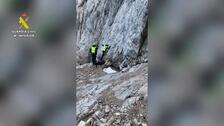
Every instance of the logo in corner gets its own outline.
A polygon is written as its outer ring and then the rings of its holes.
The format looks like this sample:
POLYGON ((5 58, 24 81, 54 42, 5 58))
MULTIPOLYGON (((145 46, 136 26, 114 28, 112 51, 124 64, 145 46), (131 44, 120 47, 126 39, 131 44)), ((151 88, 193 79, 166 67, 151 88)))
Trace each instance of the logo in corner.
POLYGON ((34 30, 30 30, 30 27, 28 23, 29 17, 27 13, 25 12, 24 12, 20 14, 18 20, 17 24, 18 22, 19 24, 19 30, 18 27, 14 30, 11 31, 14 38, 32 38, 36 37, 36 31, 34 30))
POLYGON ((28 22, 29 18, 27 13, 23 12, 25 13, 22 13, 19 17, 19 23, 20 25, 19 29, 22 29, 29 30, 30 28, 27 22, 28 22))

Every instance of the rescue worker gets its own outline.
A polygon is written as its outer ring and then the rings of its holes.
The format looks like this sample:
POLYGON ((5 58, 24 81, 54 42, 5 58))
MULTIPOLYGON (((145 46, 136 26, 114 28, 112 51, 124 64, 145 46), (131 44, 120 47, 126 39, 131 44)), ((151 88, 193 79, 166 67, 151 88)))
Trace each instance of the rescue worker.
POLYGON ((103 44, 102 53, 101 60, 102 62, 103 58, 107 53, 110 47, 109 44, 105 43, 107 44, 103 44))
POLYGON ((93 43, 90 49, 90 53, 92 58, 92 63, 93 65, 97 65, 96 57, 97 55, 97 48, 98 50, 97 45, 96 43, 93 43))

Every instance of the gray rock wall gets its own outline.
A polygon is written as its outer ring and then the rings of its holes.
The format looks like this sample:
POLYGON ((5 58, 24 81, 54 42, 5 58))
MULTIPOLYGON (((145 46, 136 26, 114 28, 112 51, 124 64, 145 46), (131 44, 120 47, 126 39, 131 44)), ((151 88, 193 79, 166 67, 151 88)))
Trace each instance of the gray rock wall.
POLYGON ((98 56, 102 55, 101 54, 101 45, 106 42, 110 44, 111 48, 108 53, 107 58, 112 62, 114 66, 124 67, 128 65, 134 65, 139 62, 147 62, 147 47, 147 43, 145 44, 147 36, 147 29, 148 7, 148 0, 77 0, 77 17, 78 23, 77 43, 76 41, 78 51, 77 52, 77 58, 79 63, 84 63, 88 61, 88 51, 90 47, 93 42, 98 42, 99 44, 98 56))

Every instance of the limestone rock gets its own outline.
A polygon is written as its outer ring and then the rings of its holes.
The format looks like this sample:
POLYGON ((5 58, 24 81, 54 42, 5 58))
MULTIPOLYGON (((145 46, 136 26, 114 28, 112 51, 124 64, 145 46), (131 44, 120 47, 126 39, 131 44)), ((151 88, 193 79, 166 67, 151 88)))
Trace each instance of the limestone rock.
POLYGON ((82 76, 78 80, 77 88, 76 116, 78 121, 83 120, 87 120, 85 124, 92 125, 101 126, 108 125, 106 126, 119 125, 132 125, 132 117, 137 118, 141 123, 145 121, 140 115, 145 115, 145 106, 140 105, 141 102, 146 101, 145 96, 147 89, 147 64, 142 63, 136 66, 130 67, 131 71, 128 70, 124 72, 119 71, 113 74, 106 74, 103 72, 103 68, 100 68, 102 73, 98 73, 98 69, 92 69, 92 65, 85 65, 77 67, 78 75, 82 76), (92 74, 87 77, 82 77, 84 75, 88 75, 88 71, 86 69, 90 69, 92 74), (80 83, 80 81, 87 82, 85 83, 80 83), (135 114, 136 110, 140 113, 135 114))
POLYGON ((86 60, 83 62, 87 62, 89 60, 88 56, 88 52, 90 47, 93 42, 97 41, 99 44, 99 48, 98 53, 101 57, 101 48, 103 43, 107 42, 111 47, 108 53, 107 57, 115 66, 119 66, 122 68, 128 65, 128 64, 133 65, 139 62, 144 62, 147 57, 147 40, 146 42, 147 35, 147 31, 148 5, 148 0, 90 0, 86 1, 82 0, 77 0, 77 14, 78 26, 77 42, 76 42, 78 50, 77 55, 78 53, 79 60, 86 60), (141 61, 140 57, 144 57, 141 61))
POLYGON ((86 126, 84 121, 79 121, 81 122, 77 125, 80 126, 86 126))
POLYGON ((107 104, 105 107, 105 111, 106 113, 110 112, 110 108, 107 104))

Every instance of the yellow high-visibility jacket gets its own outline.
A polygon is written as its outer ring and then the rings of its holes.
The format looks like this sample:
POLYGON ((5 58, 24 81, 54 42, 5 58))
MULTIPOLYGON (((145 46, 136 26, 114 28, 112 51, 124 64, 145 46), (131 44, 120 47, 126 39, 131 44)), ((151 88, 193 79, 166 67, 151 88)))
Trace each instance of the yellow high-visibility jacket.
POLYGON ((91 52, 90 50, 91 54, 96 54, 97 48, 98 47, 91 47, 91 52))

